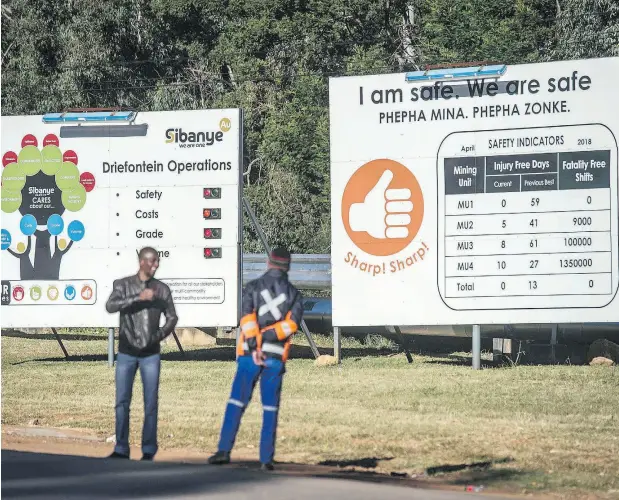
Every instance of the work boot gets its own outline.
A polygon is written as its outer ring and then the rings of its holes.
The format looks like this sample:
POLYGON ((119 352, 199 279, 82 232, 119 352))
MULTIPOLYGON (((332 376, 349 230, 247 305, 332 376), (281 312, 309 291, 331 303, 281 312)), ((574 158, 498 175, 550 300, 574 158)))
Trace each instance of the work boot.
POLYGON ((272 471, 274 470, 274 466, 272 462, 268 462, 270 463, 265 463, 261 464, 261 470, 264 471, 272 471))
POLYGON ((230 452, 220 450, 215 453, 215 454, 208 458, 208 463, 211 464, 217 465, 226 464, 230 463, 230 452))

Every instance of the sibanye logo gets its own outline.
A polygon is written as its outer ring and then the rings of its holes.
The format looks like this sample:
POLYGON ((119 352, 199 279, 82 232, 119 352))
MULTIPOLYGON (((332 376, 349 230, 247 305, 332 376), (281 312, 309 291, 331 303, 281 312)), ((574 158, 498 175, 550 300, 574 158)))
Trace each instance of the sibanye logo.
POLYGON ((165 144, 178 144, 180 148, 202 147, 211 146, 217 142, 222 142, 225 132, 229 131, 231 127, 231 121, 227 118, 223 118, 219 124, 220 131, 186 131, 181 128, 167 128, 165 135, 165 144))

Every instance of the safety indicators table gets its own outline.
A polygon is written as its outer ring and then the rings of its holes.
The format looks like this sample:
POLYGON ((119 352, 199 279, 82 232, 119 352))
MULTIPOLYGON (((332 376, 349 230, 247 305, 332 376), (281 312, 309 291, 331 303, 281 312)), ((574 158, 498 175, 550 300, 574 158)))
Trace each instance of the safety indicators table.
POLYGON ((454 133, 445 139, 438 153, 438 287, 444 302, 454 310, 503 309, 540 309, 606 306, 617 293, 618 280, 617 143, 611 131, 602 124, 454 133))

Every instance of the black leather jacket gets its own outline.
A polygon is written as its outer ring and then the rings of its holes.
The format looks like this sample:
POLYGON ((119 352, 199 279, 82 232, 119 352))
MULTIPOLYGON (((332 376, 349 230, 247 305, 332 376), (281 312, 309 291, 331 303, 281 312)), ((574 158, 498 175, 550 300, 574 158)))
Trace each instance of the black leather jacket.
POLYGON ((259 339, 255 337, 241 340, 248 346, 237 353, 246 355, 257 348, 258 340, 260 340, 263 353, 268 356, 286 360, 289 346, 292 335, 300 325, 303 315, 303 309, 302 294, 289 282, 287 272, 276 269, 269 269, 260 277, 248 283, 243 293, 241 317, 247 317, 256 313, 258 328, 260 332, 259 339), (280 328, 285 322, 293 325, 292 330, 288 330, 288 335, 278 337, 276 326, 280 328))
POLYGON ((119 341, 119 353, 135 356, 145 356, 160 353, 160 342, 172 332, 178 320, 169 286, 154 278, 144 282, 136 275, 124 278, 115 280, 113 284, 113 290, 106 304, 106 310, 110 313, 120 312, 119 341), (149 301, 143 301, 139 299, 140 292, 147 288, 154 290, 154 298, 149 301), (161 314, 165 315, 166 321, 163 327, 159 327, 161 314))

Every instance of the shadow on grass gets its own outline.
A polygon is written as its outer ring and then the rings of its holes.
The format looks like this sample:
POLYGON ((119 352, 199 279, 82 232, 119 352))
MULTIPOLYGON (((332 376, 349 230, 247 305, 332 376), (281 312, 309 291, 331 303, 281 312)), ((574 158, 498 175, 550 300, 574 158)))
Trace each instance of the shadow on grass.
POLYGON ((478 462, 474 462, 470 464, 449 464, 431 467, 426 470, 426 474, 433 476, 434 475, 445 473, 456 472, 473 469, 480 470, 486 470, 496 464, 509 463, 514 461, 514 459, 510 457, 503 458, 489 461, 478 462))
POLYGON ((514 458, 508 457, 493 460, 466 464, 448 464, 426 468, 426 475, 443 484, 458 485, 481 485, 485 487, 497 487, 504 483, 512 481, 520 481, 524 478, 532 473, 532 471, 502 468, 500 469, 493 468, 495 465, 515 462, 514 458))
MULTIPOLYGON (((162 353, 161 358, 165 361, 208 361, 212 362, 227 361, 234 361, 236 358, 235 347, 231 346, 217 346, 213 347, 185 350, 183 353, 179 351, 167 351, 162 353)), ((17 365, 35 362, 106 362, 108 358, 106 353, 94 354, 80 354, 72 355, 70 351, 70 344, 66 346, 69 353, 69 357, 49 357, 32 359, 11 363, 13 365, 17 365)), ((342 353, 344 358, 360 357, 381 356, 389 354, 394 354, 392 350, 386 349, 364 348, 343 348, 342 353)), ((291 350, 290 359, 315 359, 309 346, 303 346, 293 345, 291 350)), ((333 349, 319 347, 318 349, 321 355, 333 355, 333 349)))
MULTIPOLYGON (((450 485, 467 485, 471 484, 482 485, 487 488, 503 483, 520 479, 530 472, 513 469, 492 469, 493 465, 513 462, 513 458, 502 458, 490 461, 468 464, 444 465, 428 468, 424 473, 410 475, 405 472, 393 471, 389 473, 367 469, 374 469, 379 466, 379 461, 391 460, 395 457, 378 458, 374 457, 351 459, 326 460, 316 465, 309 465, 301 463, 277 462, 277 471, 287 474, 296 475, 308 475, 313 477, 330 478, 338 478, 377 483, 396 483, 401 485, 422 488, 431 486, 450 485), (329 471, 328 467, 338 467, 329 471)), ((237 466, 252 468, 251 462, 236 462, 237 466)))
MULTIPOLYGON (((441 365, 454 366, 465 366, 470 367, 472 364, 472 357, 468 356, 453 355, 443 356, 437 356, 434 354, 427 354, 434 357, 435 359, 426 360, 424 363, 429 364, 441 365)), ((496 368, 500 367, 500 365, 491 360, 483 359, 481 361, 481 366, 484 368, 496 368)))
POLYGON ((456 477, 446 477, 444 482, 453 485, 467 485, 471 484, 478 485, 482 485, 485 487, 491 487, 499 483, 510 481, 529 475, 528 471, 524 471, 512 469, 490 469, 486 470, 468 471, 466 473, 456 474, 456 477))
POLYGON ((380 458, 376 457, 368 457, 366 458, 355 459, 347 460, 327 460, 319 463, 319 465, 330 466, 345 467, 349 467, 354 466, 366 468, 376 468, 379 461, 386 461, 393 460, 393 457, 384 457, 380 458))
MULTIPOLYGON (((8 330, 2 329, 1 336, 4 337, 17 338, 31 340, 56 340, 56 338, 50 328, 50 333, 29 333, 17 330, 8 330)), ((107 335, 94 334, 90 335, 82 334, 77 334, 62 332, 58 332, 64 341, 96 341, 107 340, 107 335)))

